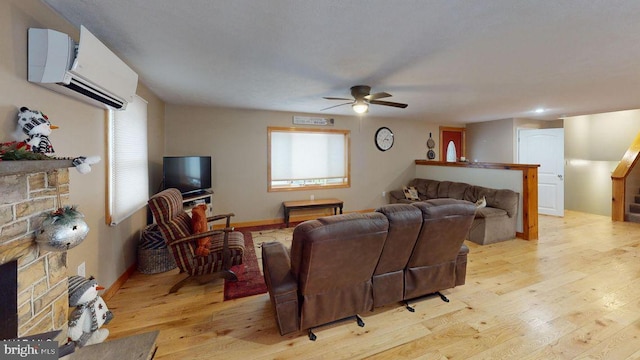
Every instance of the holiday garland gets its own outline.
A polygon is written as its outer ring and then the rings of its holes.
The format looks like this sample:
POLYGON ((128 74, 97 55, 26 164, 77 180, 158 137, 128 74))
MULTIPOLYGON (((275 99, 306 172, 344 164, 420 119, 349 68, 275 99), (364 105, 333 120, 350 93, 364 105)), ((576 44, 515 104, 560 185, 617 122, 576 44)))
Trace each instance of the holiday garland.
POLYGON ((23 141, 19 142, 14 141, 10 142, 0 143, 0 161, 3 160, 51 160, 55 158, 50 157, 41 153, 36 153, 31 151, 29 145, 23 141))
POLYGON ((56 223, 60 225, 64 225, 72 222, 76 219, 85 217, 82 213, 78 211, 75 205, 71 206, 66 206, 59 208, 55 211, 44 215, 49 223, 52 224, 56 223))
POLYGON ((23 141, 19 142, 15 141, 10 142, 0 143, 0 161, 4 160, 8 161, 29 160, 73 160, 73 158, 67 157, 60 157, 48 156, 42 153, 33 152, 30 145, 23 141))

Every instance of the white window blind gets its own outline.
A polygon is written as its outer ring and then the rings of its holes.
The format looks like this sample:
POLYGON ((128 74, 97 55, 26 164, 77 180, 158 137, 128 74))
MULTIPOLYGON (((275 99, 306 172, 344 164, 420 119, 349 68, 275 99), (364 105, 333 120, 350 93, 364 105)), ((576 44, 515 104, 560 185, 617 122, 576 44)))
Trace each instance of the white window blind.
POLYGON ((283 132, 273 132, 272 137, 272 180, 298 180, 305 179, 346 177, 345 160, 345 143, 343 134, 307 133, 283 132))
POLYGON ((344 187, 349 185, 349 131, 279 128, 269 128, 269 157, 269 189, 274 190, 286 188, 297 188, 313 186, 335 186, 344 187))
POLYGON ((107 224, 114 226, 140 209, 146 206, 148 198, 148 164, 147 141, 147 101, 135 95, 134 100, 128 104, 126 110, 120 111, 109 110, 108 146, 109 164, 109 179, 107 224))

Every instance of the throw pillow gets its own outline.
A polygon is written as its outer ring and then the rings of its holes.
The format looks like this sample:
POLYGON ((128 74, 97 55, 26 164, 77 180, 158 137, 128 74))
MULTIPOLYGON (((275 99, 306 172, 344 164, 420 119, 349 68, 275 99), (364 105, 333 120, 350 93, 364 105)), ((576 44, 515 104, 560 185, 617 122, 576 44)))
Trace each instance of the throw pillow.
POLYGON ((414 187, 405 187, 407 186, 403 187, 403 191, 406 199, 414 201, 418 201, 420 200, 417 189, 414 187))
MULTIPOLYGON (((201 204, 196 206, 192 210, 192 218, 191 216, 192 224, 192 234, 197 234, 208 231, 208 226, 206 216, 206 205, 201 204)), ((209 249, 212 237, 205 237, 197 240, 198 246, 195 252, 197 256, 208 256, 210 252, 209 249)))
POLYGON ((475 204, 477 208, 482 208, 486 207, 487 203, 486 202, 486 198, 484 195, 481 199, 477 200, 475 204))

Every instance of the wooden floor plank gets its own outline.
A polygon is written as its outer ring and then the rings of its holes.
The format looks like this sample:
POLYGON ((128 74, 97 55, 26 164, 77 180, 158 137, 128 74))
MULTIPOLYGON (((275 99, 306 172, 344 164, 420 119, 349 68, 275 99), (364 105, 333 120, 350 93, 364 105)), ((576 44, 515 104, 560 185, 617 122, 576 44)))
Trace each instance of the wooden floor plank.
POLYGON ((116 316, 106 327, 112 332, 108 340, 159 329, 157 359, 401 359, 636 359, 640 357, 640 230, 639 224, 613 222, 603 216, 566 211, 565 217, 539 216, 539 241, 514 240, 483 246, 467 242, 470 249, 466 284, 444 292, 452 301, 446 304, 436 297, 412 301, 417 311, 411 314, 399 304, 384 307, 362 315, 367 326, 360 328, 351 320, 317 328, 318 341, 309 341, 304 331, 286 336, 279 336, 268 295, 264 294, 223 302, 223 282, 219 279, 205 285, 189 284, 174 294, 168 294, 169 288, 183 277, 176 270, 150 275, 135 273, 107 303, 116 316))

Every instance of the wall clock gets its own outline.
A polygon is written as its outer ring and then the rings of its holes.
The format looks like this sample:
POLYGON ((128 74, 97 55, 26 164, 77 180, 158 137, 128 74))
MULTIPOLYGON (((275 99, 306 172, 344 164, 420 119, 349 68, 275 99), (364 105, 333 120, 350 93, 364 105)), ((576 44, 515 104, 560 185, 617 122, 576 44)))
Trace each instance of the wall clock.
POLYGON ((375 138, 375 143, 377 147, 380 151, 387 151, 393 146, 394 142, 394 137, 393 133, 389 128, 385 127, 381 127, 376 131, 375 138))

